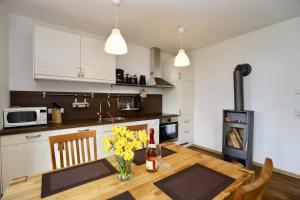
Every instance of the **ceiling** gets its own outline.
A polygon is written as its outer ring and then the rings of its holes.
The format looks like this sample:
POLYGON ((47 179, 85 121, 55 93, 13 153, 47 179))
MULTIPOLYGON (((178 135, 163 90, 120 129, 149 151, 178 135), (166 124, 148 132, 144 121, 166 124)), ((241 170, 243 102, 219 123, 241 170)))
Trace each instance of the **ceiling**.
MULTIPOLYGON (((186 32, 183 36, 183 43, 185 50, 190 51, 252 31, 300 15, 300 0, 123 0, 121 6, 118 11, 119 15, 119 26, 123 35, 127 42, 147 47, 151 47, 156 46, 167 52, 175 53, 179 47, 179 36, 176 30, 178 26, 183 26, 187 28, 186 32)), ((114 24, 114 9, 110 0, 61 0, 57 1, 49 0, 0 0, 10 8, 11 12, 57 24, 93 33, 99 34, 105 37, 109 35, 114 24)))

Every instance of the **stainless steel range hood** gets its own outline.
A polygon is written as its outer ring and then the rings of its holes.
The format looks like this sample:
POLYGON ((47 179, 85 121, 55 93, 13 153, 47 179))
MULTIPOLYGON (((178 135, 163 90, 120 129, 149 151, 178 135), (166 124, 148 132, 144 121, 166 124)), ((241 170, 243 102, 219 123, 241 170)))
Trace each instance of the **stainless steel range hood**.
POLYGON ((161 88, 171 88, 175 86, 165 80, 161 77, 162 70, 161 61, 161 51, 159 48, 155 47, 154 47, 150 49, 150 80, 148 81, 148 85, 152 85, 161 88))

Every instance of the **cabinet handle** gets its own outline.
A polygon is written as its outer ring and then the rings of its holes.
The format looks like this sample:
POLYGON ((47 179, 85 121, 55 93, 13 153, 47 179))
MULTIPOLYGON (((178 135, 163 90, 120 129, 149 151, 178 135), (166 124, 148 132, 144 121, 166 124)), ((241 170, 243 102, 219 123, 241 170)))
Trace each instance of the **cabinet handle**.
POLYGON ((90 129, 85 129, 81 130, 78 130, 78 132, 83 132, 90 131, 90 129))
POLYGON ((111 131, 105 131, 102 133, 111 133, 111 131))
POLYGON ((84 78, 85 74, 85 69, 83 68, 81 68, 81 77, 84 78))
POLYGON ((184 123, 187 123, 191 120, 185 120, 184 123))
POLYGON ((39 135, 27 136, 24 137, 27 139, 31 139, 41 137, 41 134, 37 134, 39 135))
POLYGON ((180 71, 178 74, 178 79, 181 80, 181 76, 182 76, 180 71))
POLYGON ((77 69, 78 78, 81 78, 82 76, 82 69, 83 68, 79 67, 77 69))
POLYGON ((185 130, 184 133, 189 133, 190 131, 189 130, 185 130))

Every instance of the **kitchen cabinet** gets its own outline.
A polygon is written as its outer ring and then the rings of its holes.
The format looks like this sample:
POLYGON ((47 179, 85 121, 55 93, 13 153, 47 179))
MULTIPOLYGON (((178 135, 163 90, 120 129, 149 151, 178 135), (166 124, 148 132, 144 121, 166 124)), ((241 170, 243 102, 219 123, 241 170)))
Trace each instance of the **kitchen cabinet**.
POLYGON ((100 129, 97 130, 97 151, 99 159, 105 158, 113 155, 114 153, 114 151, 112 150, 109 152, 104 152, 103 148, 104 146, 103 142, 102 144, 102 139, 105 137, 111 137, 112 135, 112 130, 111 132, 112 126, 113 125, 104 125, 106 126, 101 126, 100 129))
POLYGON ((110 83, 115 83, 116 57, 113 55, 108 54, 104 52, 104 41, 80 35, 62 31, 39 26, 36 26, 34 33, 34 78, 37 79, 63 80, 70 81, 93 82, 110 83))
MULTIPOLYGON (((97 155, 99 159, 114 155, 113 154, 113 150, 107 153, 103 151, 103 146, 102 141, 103 137, 111 136, 111 129, 113 125, 102 125, 58 130, 39 132, 1 136, 0 139, 1 159, 2 167, 1 165, 2 175, 2 188, 5 189, 8 185, 11 179, 15 178, 44 172, 52 170, 49 141, 48 140, 49 136, 59 135, 72 133, 89 130, 96 130, 97 155)), ((117 123, 116 126, 128 126, 133 125, 148 124, 148 128, 154 128, 155 132, 155 139, 156 143, 159 143, 159 122, 158 118, 153 120, 137 121, 125 123, 117 123)), ((58 164, 60 162, 58 156, 55 157, 58 164)), ((93 151, 91 152, 91 157, 94 158, 93 151)), ((94 145, 93 144, 90 140, 90 145, 94 145)))
POLYGON ((85 79, 107 82, 108 83, 115 83, 116 64, 116 60, 114 55, 111 55, 104 52, 104 50, 105 42, 100 40, 95 39, 83 36, 81 36, 81 66, 84 80, 85 79))
POLYGON ((39 173, 51 170, 51 163, 49 145, 48 141, 40 141, 38 142, 33 142, 22 144, 13 145, 1 147, 2 161, 2 172, 3 178, 2 176, 3 188, 3 192, 8 185, 10 180, 14 178, 25 176, 31 174, 39 173))
POLYGON ((36 25, 34 35, 34 78, 55 79, 73 79, 78 77, 78 72, 80 65, 80 35, 65 32, 61 31, 38 26, 36 25))
POLYGON ((194 129, 193 124, 194 126, 194 121, 192 117, 180 117, 179 120, 179 125, 178 132, 179 130, 178 141, 177 143, 180 144, 191 143, 193 141, 194 133, 194 129))
MULTIPOLYGON (((52 170, 52 166, 51 162, 49 141, 48 140, 49 136, 59 135, 64 134, 73 133, 86 128, 76 128, 72 129, 67 129, 51 131, 29 133, 13 135, 1 136, 1 151, 2 173, 2 186, 4 191, 11 179, 52 170)), ((90 127, 91 129, 95 127, 90 127)))
POLYGON ((175 58, 171 57, 166 59, 163 63, 164 71, 163 78, 164 78, 175 86, 174 88, 167 90, 163 90, 163 113, 178 113, 179 117, 178 118, 179 125, 178 134, 178 144, 188 143, 192 143, 194 134, 194 122, 193 117, 194 113, 193 112, 194 108, 193 95, 193 67, 191 66, 179 68, 173 66, 174 59, 175 58))
POLYGON ((193 117, 193 81, 179 80, 177 84, 178 95, 177 99, 178 103, 178 106, 180 117, 193 117))

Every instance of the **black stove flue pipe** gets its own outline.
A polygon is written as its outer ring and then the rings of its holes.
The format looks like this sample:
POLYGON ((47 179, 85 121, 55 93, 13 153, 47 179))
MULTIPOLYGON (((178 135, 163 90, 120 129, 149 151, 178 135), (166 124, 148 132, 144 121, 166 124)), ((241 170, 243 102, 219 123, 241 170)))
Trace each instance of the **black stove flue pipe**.
POLYGON ((248 75, 251 73, 252 69, 250 65, 248 64, 241 64, 237 65, 233 73, 234 79, 234 109, 237 111, 243 111, 244 109, 244 100, 243 81, 243 77, 248 75))

